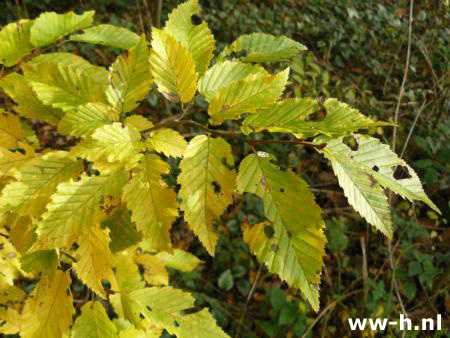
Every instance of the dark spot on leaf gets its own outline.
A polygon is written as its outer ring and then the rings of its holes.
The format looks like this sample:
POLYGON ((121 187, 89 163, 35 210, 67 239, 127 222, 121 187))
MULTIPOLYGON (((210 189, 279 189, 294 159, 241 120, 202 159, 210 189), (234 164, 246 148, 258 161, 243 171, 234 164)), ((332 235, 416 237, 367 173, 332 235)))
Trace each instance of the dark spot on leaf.
POLYGON ((141 319, 145 319, 145 318, 142 313, 140 313, 140 317, 141 319))
POLYGON ((195 313, 199 310, 194 307, 190 307, 192 308, 188 308, 181 311, 182 316, 183 315, 187 315, 195 313))
POLYGON ((215 194, 219 195, 223 195, 223 192, 221 191, 221 187, 219 183, 215 181, 214 182, 213 180, 212 185, 214 188, 214 190, 215 194))
POLYGON ((146 308, 150 311, 152 311, 152 309, 148 304, 146 308))
POLYGON ((224 158, 226 157, 222 158, 221 163, 226 167, 231 170, 235 169, 234 168, 234 166, 229 164, 226 158, 224 158))
POLYGON ((405 166, 397 166, 396 168, 392 168, 394 171, 394 178, 398 180, 399 179, 403 179, 410 178, 412 177, 409 172, 408 168, 405 166))
POLYGON ((175 327, 179 327, 180 326, 178 322, 176 321, 174 321, 174 323, 175 327))
POLYGON ((223 105, 220 112, 223 112, 229 109, 231 107, 228 105, 223 105))
POLYGON ((354 136, 352 135, 351 135, 343 138, 343 143, 347 145, 350 149, 354 151, 358 150, 358 143, 354 136))
POLYGON ((262 177, 260 181, 260 183, 263 187, 266 191, 267 189, 267 183, 265 179, 265 177, 262 177))
POLYGON ((25 150, 23 149, 19 149, 21 148, 17 149, 17 153, 18 152, 23 155, 25 154, 25 150))
POLYGON ((70 296, 70 288, 66 290, 66 295, 69 296, 70 296))
POLYGON ((267 238, 272 238, 274 236, 275 232, 274 228, 271 226, 269 225, 264 227, 264 232, 267 238))
POLYGON ((292 236, 293 235, 289 232, 287 232, 288 237, 291 238, 292 236))
POLYGON ((308 116, 306 120, 312 122, 318 122, 324 120, 327 114, 326 110, 322 108, 315 111, 315 112, 309 115, 308 116))
POLYGON ((272 244, 271 246, 271 250, 274 252, 276 252, 278 249, 278 245, 276 244, 272 244))
POLYGON ((191 20, 192 24, 196 26, 201 24, 203 21, 201 17, 195 14, 191 16, 191 20))
POLYGON ((184 201, 183 200, 182 198, 177 198, 177 203, 180 204, 184 201))
POLYGON ((282 186, 280 189, 280 192, 284 193, 285 191, 285 190, 282 186))
POLYGON ((377 184, 377 180, 371 175, 366 173, 366 174, 368 177, 370 181, 370 187, 372 188, 376 186, 377 184))
POLYGON ((372 167, 373 170, 377 172, 379 172, 379 170, 378 165, 377 167, 376 165, 372 167))

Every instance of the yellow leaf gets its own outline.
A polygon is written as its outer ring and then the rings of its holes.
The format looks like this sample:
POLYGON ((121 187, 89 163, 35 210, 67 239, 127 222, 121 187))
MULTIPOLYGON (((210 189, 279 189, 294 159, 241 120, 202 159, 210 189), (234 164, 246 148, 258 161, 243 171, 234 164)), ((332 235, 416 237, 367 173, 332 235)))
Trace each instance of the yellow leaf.
POLYGON ((215 46, 214 36, 212 34, 206 22, 202 22, 199 24, 192 24, 192 17, 200 15, 200 7, 197 0, 190 0, 181 4, 170 13, 164 29, 168 33, 172 35, 176 40, 189 50, 195 62, 197 72, 201 75, 207 70, 212 59, 215 46))
POLYGON ((161 160, 157 155, 150 154, 145 156, 138 168, 139 172, 130 181, 125 187, 123 193, 123 199, 127 204, 128 208, 132 211, 132 220, 137 224, 137 229, 141 231, 144 237, 149 240, 151 244, 154 248, 167 249, 171 248, 170 234, 169 232, 171 225, 178 215, 175 192, 167 187, 163 181, 161 175, 169 173, 169 165, 161 160))
POLYGON ((153 123, 144 117, 140 115, 131 115, 124 120, 124 125, 130 127, 132 127, 136 129, 140 132, 146 129, 148 129, 153 127, 153 123))
POLYGON ((24 139, 25 133, 21 125, 20 120, 17 116, 11 114, 5 113, 3 109, 0 108, 0 146, 7 148, 14 148, 18 146, 18 142, 24 139))
POLYGON ((143 266, 144 270, 144 277, 145 281, 151 285, 156 286, 167 286, 169 283, 169 278, 168 273, 160 259, 154 255, 144 254, 139 254, 141 255, 136 255, 135 260, 136 263, 143 266))
POLYGON ((167 98, 172 101, 178 101, 187 102, 191 101, 195 94, 197 89, 197 75, 193 58, 189 51, 179 43, 169 34, 156 28, 152 28, 152 50, 150 60, 153 76, 160 92, 167 98))
POLYGON ((19 312, 15 309, 10 307, 6 307, 6 303, 4 307, 0 307, 0 321, 3 323, 0 327, 0 333, 7 335, 13 335, 18 333, 20 329, 21 321, 21 317, 19 312))
POLYGON ((27 163, 31 159, 35 157, 36 155, 32 147, 25 143, 19 142, 19 147, 24 150, 24 153, 17 151, 11 151, 7 149, 0 146, 0 176, 7 176, 11 175, 14 169, 19 169, 27 163))
POLYGON ((199 264, 204 262, 195 256, 188 252, 180 249, 173 249, 171 252, 163 251, 157 253, 156 256, 164 265, 164 266, 179 270, 180 271, 188 272, 194 270, 199 264))
POLYGON ((4 282, 10 285, 14 285, 14 280, 18 278, 20 274, 27 275, 21 268, 20 259, 21 255, 7 239, 2 236, 0 238, 0 282, 4 282))
POLYGON ((176 131, 172 129, 165 128, 161 128, 154 131, 150 132, 150 136, 145 142, 146 146, 150 149, 154 149, 155 151, 163 153, 167 156, 178 157, 182 157, 187 147, 187 143, 182 135, 176 131))
POLYGON ((103 279, 108 280, 111 284, 115 283, 111 263, 112 259, 109 247, 110 238, 109 237, 109 229, 102 229, 94 225, 87 233, 81 235, 78 242, 80 247, 77 250, 77 254, 80 258, 79 261, 73 264, 74 269, 77 275, 83 282, 85 284, 96 293, 106 299, 106 294, 101 283, 103 279))
POLYGON ((21 337, 40 338, 44 337, 49 338, 61 338, 72 323, 72 317, 75 312, 72 303, 72 296, 70 290, 70 286, 71 280, 69 272, 65 272, 57 270, 52 279, 42 278, 37 285, 31 296, 26 301, 22 314, 22 324, 20 330, 21 337))
POLYGON ((179 208, 184 211, 184 218, 210 254, 214 255, 215 246, 218 238, 218 234, 214 231, 213 222, 217 221, 228 205, 233 201, 232 194, 235 188, 235 171, 228 168, 222 161, 230 166, 234 166, 234 162, 230 146, 223 138, 214 138, 203 135, 199 135, 192 139, 189 144, 180 165, 181 173, 178 177, 178 182, 181 186, 179 196, 182 200, 179 208))
POLYGON ((134 47, 130 49, 126 57, 120 55, 113 64, 110 69, 110 84, 106 92, 109 103, 118 111, 122 113, 131 111, 138 106, 139 102, 144 99, 150 90, 152 80, 149 61, 149 52, 145 35, 142 35, 138 42, 134 47))

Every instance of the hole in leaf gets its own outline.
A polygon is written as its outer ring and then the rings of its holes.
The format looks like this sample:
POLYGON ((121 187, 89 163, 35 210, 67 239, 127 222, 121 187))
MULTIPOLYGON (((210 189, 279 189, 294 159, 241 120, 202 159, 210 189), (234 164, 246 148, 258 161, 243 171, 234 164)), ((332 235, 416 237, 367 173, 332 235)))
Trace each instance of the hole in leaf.
POLYGON ((306 121, 313 122, 318 122, 324 120, 327 115, 327 113, 325 109, 321 108, 315 111, 311 114, 307 116, 306 121))
POLYGON ((274 236, 275 232, 274 228, 271 226, 269 225, 264 227, 264 232, 267 238, 272 238, 274 236))
POLYGON ((195 14, 191 16, 191 20, 192 24, 196 26, 200 25, 203 21, 201 17, 195 14))
POLYGON ((247 50, 243 49, 244 50, 236 51, 238 52, 234 51, 230 54, 230 57, 231 59, 244 58, 246 57, 248 53, 247 50))
POLYGON ((180 204, 184 201, 183 200, 182 198, 177 198, 177 203, 180 204))
POLYGON ((379 172, 379 167, 375 165, 375 166, 372 167, 372 170, 376 171, 374 172, 379 172))
POLYGON ((222 164, 229 169, 232 170, 234 169, 234 166, 229 164, 226 158, 224 156, 221 161, 222 164))
POLYGON ((16 150, 18 151, 16 152, 18 152, 23 155, 25 155, 25 150, 20 148, 16 150))
POLYGON ((263 186, 264 190, 267 190, 267 183, 265 179, 265 177, 262 177, 260 181, 260 184, 263 186))
POLYGON ((370 181, 370 187, 372 188, 376 186, 377 182, 377 181, 372 175, 368 174, 367 175, 370 181))
POLYGON ((274 252, 276 252, 278 249, 278 245, 276 244, 272 244, 271 246, 271 250, 274 252))
POLYGON ((181 311, 180 311, 182 315, 187 315, 195 313, 198 311, 195 307, 190 307, 192 308, 185 309, 181 311))
POLYGON ((347 145, 350 149, 354 151, 358 150, 358 143, 354 136, 352 135, 351 135, 343 138, 343 143, 347 145))
POLYGON ((393 175, 396 180, 410 178, 412 177, 409 172, 408 168, 405 166, 398 166, 395 168, 393 167, 392 169, 394 170, 394 174, 393 175))
POLYGON ((223 195, 223 191, 222 193, 220 184, 218 184, 215 180, 214 182, 213 180, 212 185, 214 188, 214 190, 215 194, 219 195, 223 195))
POLYGON ((175 327, 179 327, 180 326, 178 322, 176 321, 174 321, 174 323, 175 327))

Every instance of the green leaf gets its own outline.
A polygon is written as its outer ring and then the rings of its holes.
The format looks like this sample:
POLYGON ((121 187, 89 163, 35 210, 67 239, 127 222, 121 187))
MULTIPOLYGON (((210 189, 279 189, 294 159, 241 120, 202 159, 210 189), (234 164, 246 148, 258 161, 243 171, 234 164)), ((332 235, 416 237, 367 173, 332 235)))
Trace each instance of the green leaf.
POLYGON ((192 22, 192 17, 195 15, 200 15, 200 7, 197 0, 190 0, 181 4, 170 13, 164 29, 164 31, 171 35, 191 53, 196 67, 197 73, 201 75, 207 70, 211 61, 215 47, 214 37, 205 21, 195 26, 192 22))
POLYGON ((75 322, 72 332, 72 338, 112 338, 117 337, 117 330, 115 326, 109 318, 102 304, 97 301, 91 301, 82 306, 81 314, 75 322))
POLYGON ((123 207, 119 207, 114 209, 108 217, 108 218, 103 221, 103 225, 106 225, 110 230, 110 235, 111 241, 109 245, 110 249, 114 253, 124 250, 129 247, 141 241, 142 235, 138 232, 134 226, 131 221, 131 217, 129 211, 123 207))
POLYGON ((26 255, 21 258, 21 266, 24 271, 29 272, 33 272, 38 273, 40 272, 44 275, 49 275, 53 273, 56 269, 59 263, 58 255, 55 250, 39 250, 26 255))
POLYGON ((30 31, 33 21, 25 19, 17 22, 11 23, 3 27, 0 31, 0 64, 1 64, 7 67, 11 67, 20 62, 23 57, 31 53, 33 46, 30 41, 30 31))
POLYGON ((39 100, 36 94, 32 89, 25 77, 23 75, 16 73, 11 73, 0 79, 0 85, 17 104, 17 106, 13 108, 17 113, 24 117, 32 119, 37 119, 53 125, 57 125, 59 120, 65 113, 60 109, 46 105, 39 100))
POLYGON ((233 276, 230 269, 228 269, 221 273, 221 274, 218 279, 218 283, 217 281, 219 288, 220 288, 226 291, 230 291, 233 287, 234 283, 233 276))
POLYGON ((355 134, 354 136, 358 144, 358 150, 353 150, 344 143, 342 137, 332 139, 324 137, 316 139, 320 142, 326 142, 327 146, 320 151, 330 160, 342 188, 351 205, 371 224, 390 238, 392 237, 392 222, 389 204, 383 188, 387 188, 411 201, 418 200, 425 202, 435 211, 441 212, 426 195, 415 172, 386 145, 374 138, 364 135, 355 134), (409 178, 397 179, 393 176, 397 166, 404 167, 410 176, 409 178))
POLYGON ((143 100, 150 90, 152 79, 150 71, 149 56, 149 52, 145 35, 142 35, 138 42, 134 47, 130 49, 126 57, 120 55, 113 64, 110 69, 110 84, 107 90, 107 96, 109 103, 120 112, 129 112, 138 106, 140 101, 143 100))
POLYGON ((126 183, 128 176, 125 172, 121 172, 110 175, 92 176, 81 175, 81 180, 62 183, 57 187, 57 191, 51 196, 51 202, 47 204, 47 211, 43 214, 42 219, 37 225, 38 243, 40 247, 48 248, 70 246, 78 237, 82 232, 99 223, 103 217, 100 207, 100 199, 109 196, 118 196, 124 184, 126 183))
POLYGON ((153 27, 152 32, 152 50, 150 60, 153 76, 160 92, 168 99, 172 101, 177 101, 188 102, 192 100, 195 94, 197 89, 196 85, 198 76, 195 70, 195 66, 193 58, 189 51, 185 47, 179 43, 168 33, 153 27))
POLYGON ((390 123, 374 121, 364 116, 357 110, 333 98, 326 100, 323 105, 327 113, 326 117, 320 121, 307 121, 306 119, 312 114, 320 108, 316 100, 308 98, 294 98, 284 100, 278 103, 274 106, 268 109, 249 116, 243 122, 243 131, 247 134, 264 130, 272 132, 289 132, 294 134, 299 137, 304 138, 322 134, 330 136, 339 135, 344 135, 362 129, 378 126, 384 126, 391 125, 390 123))
POLYGON ((216 323, 213 317, 206 309, 196 312, 183 315, 183 311, 194 308, 194 299, 189 293, 170 287, 153 287, 134 291, 130 295, 136 304, 136 310, 140 312, 144 317, 157 325, 164 328, 171 334, 173 334, 180 338, 188 338, 195 337, 199 338, 222 337, 228 337, 216 323))
POLYGON ((44 104, 67 111, 75 110, 80 105, 92 102, 96 102, 107 103, 104 88, 99 82, 95 81, 89 72, 76 65, 64 65, 63 63, 47 62, 34 65, 29 64, 21 66, 28 82, 37 96, 44 104))
POLYGON ((246 62, 271 62, 288 61, 301 52, 307 50, 306 46, 291 39, 284 36, 275 36, 263 33, 254 33, 246 35, 242 35, 223 51, 224 56, 229 55, 233 52, 239 54, 243 54, 242 60, 246 62))
POLYGON ((101 103, 89 103, 78 106, 76 111, 68 112, 61 120, 58 125, 58 131, 63 134, 68 134, 77 137, 85 137, 90 135, 98 128, 106 124, 114 122, 119 120, 119 113, 113 108, 101 103))
POLYGON ((216 94, 219 89, 231 83, 244 79, 250 75, 261 74, 269 75, 267 71, 261 66, 244 63, 236 61, 227 61, 229 60, 216 64, 209 69, 198 82, 199 91, 205 98, 207 102, 210 102, 216 94))
POLYGON ((146 146, 150 149, 154 149, 155 151, 163 153, 167 156, 178 157, 182 157, 186 150, 187 144, 183 136, 176 131, 172 129, 166 128, 162 128, 153 131, 149 133, 150 137, 145 141, 146 146))
POLYGON ((31 43, 37 47, 41 47, 50 44, 67 35, 78 30, 88 27, 92 24, 95 11, 87 11, 80 15, 75 14, 74 12, 70 12, 63 14, 58 14, 54 12, 46 12, 41 14, 35 21, 35 22, 31 28, 31 43))
POLYGON ((323 262, 325 238, 322 229, 324 225, 321 215, 321 210, 317 205, 306 183, 291 171, 282 171, 270 162, 275 158, 265 153, 248 155, 241 163, 237 180, 238 192, 242 193, 246 192, 255 194, 262 199, 266 218, 272 223, 265 222, 251 226, 243 224, 244 239, 260 262, 265 263, 270 271, 276 273, 291 286, 300 289, 316 311, 319 307, 318 295, 318 286, 320 282, 320 273, 323 262))
POLYGON ((70 40, 75 41, 84 42, 92 44, 98 44, 102 45, 115 47, 119 48, 128 49, 134 47, 139 41, 139 36, 135 33, 125 28, 120 27, 108 24, 102 24, 85 29, 83 34, 78 34, 70 36, 70 40))
POLYGON ((178 196, 182 199, 180 208, 184 213, 184 218, 210 254, 213 255, 218 237, 217 233, 214 231, 213 222, 219 219, 219 218, 226 208, 233 200, 232 195, 234 188, 235 171, 228 168, 225 164, 229 166, 234 166, 234 162, 230 146, 223 138, 214 138, 204 135, 200 135, 193 138, 189 143, 183 159, 180 163, 181 174, 178 177, 178 182, 181 186, 178 196))
POLYGON ((83 168, 82 163, 62 150, 57 152, 51 152, 39 157, 32 159, 15 174, 16 181, 10 183, 4 188, 0 197, 1 212, 15 212, 21 215, 28 215, 37 216, 45 209, 45 205, 49 202, 50 197, 56 190, 58 184, 79 175, 83 168))
POLYGON ((170 231, 171 226, 178 215, 175 192, 166 186, 161 176, 169 173, 169 165, 154 154, 150 154, 145 156, 138 168, 138 172, 125 187, 123 193, 123 199, 127 204, 128 208, 132 211, 132 220, 136 223, 137 227, 149 242, 152 248, 166 250, 171 248, 170 231))
POLYGON ((209 105, 208 113, 211 117, 209 120, 211 124, 216 125, 220 124, 226 120, 231 119, 238 119, 244 113, 253 113, 259 110, 268 108, 274 104, 283 91, 287 82, 289 71, 289 67, 287 69, 274 75, 259 73, 247 77, 243 79, 229 84, 219 89, 209 105))

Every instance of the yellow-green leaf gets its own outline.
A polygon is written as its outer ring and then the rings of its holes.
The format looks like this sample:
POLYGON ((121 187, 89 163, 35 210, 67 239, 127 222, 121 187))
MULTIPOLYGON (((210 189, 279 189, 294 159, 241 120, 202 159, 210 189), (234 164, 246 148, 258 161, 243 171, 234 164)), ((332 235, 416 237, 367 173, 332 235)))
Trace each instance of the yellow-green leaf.
POLYGON ((118 196, 123 186, 129 177, 125 172, 120 172, 109 175, 95 176, 90 176, 82 175, 80 180, 62 183, 57 187, 57 191, 51 196, 51 202, 47 204, 47 211, 43 214, 42 219, 38 224, 37 232, 39 241, 43 247, 58 247, 69 245, 78 238, 80 234, 100 222, 103 217, 99 204, 102 197, 113 196, 118 196))
POLYGON ((135 33, 125 28, 112 25, 108 24, 102 24, 85 29, 83 33, 81 34, 72 35, 69 40, 83 42, 94 44, 97 44, 114 47, 127 49, 131 48, 137 44, 139 40, 139 36, 135 33))
POLYGON ((145 141, 146 146, 150 149, 153 149, 158 152, 163 153, 167 156, 178 157, 182 157, 186 149, 187 143, 182 135, 176 131, 172 129, 166 128, 160 128, 162 129, 157 129, 149 133, 149 137, 145 141))
POLYGON ((69 272, 65 272, 57 270, 51 280, 44 277, 40 280, 32 294, 26 301, 22 314, 22 324, 20 330, 21 337, 41 338, 43 337, 50 338, 61 338, 72 323, 72 317, 75 312, 72 303, 72 296, 70 290, 70 286, 71 280, 69 272))
POLYGON ((178 182, 181 186, 178 197, 182 199, 180 209, 184 211, 184 218, 210 254, 213 255, 218 237, 217 233, 214 231, 213 222, 217 221, 228 205, 233 202, 232 194, 234 190, 235 174, 235 170, 230 170, 227 166, 234 166, 234 162, 230 146, 223 138, 214 138, 203 135, 199 135, 192 139, 189 144, 180 165, 181 173, 178 177, 178 182))
POLYGON ((152 73, 159 90, 165 97, 172 101, 178 101, 187 102, 191 101, 195 94, 197 89, 197 82, 198 76, 195 70, 195 66, 193 58, 189 51, 183 45, 179 43, 168 33, 153 27, 152 32, 152 50, 150 58, 152 73))
POLYGON ((79 261, 73 264, 74 269, 79 279, 98 295, 106 299, 106 294, 101 283, 103 279, 109 280, 112 284, 114 281, 114 277, 112 269, 112 258, 109 246, 110 241, 108 229, 102 229, 97 226, 92 226, 88 232, 82 234, 78 242, 80 247, 77 250, 77 254, 80 258, 79 261))
POLYGON ((209 120, 211 124, 217 125, 229 119, 238 119, 244 113, 252 113, 272 106, 282 93, 287 82, 289 71, 289 67, 287 69, 274 75, 259 73, 248 76, 241 80, 228 84, 217 91, 208 108, 208 113, 211 117, 209 120))
POLYGON ((37 273, 41 272, 43 276, 54 276, 52 275, 56 270, 59 263, 59 259, 58 255, 55 250, 39 250, 26 255, 21 258, 21 265, 24 271, 37 273))
POLYGON ((31 29, 31 41, 34 46, 39 47, 50 44, 67 35, 78 30, 88 27, 92 24, 95 11, 87 11, 80 15, 75 14, 74 12, 70 12, 63 14, 58 14, 54 12, 46 12, 41 14, 35 21, 31 29))
POLYGON ((92 140, 96 142, 97 146, 102 150, 102 154, 97 154, 100 156, 105 155, 108 162, 118 162, 128 160, 137 155, 138 151, 141 149, 141 145, 140 141, 141 137, 140 133, 133 127, 124 126, 118 122, 114 122, 113 124, 105 125, 95 130, 95 131, 92 135, 92 140))
POLYGON ((66 113, 58 124, 58 131, 63 134, 68 134, 77 137, 85 137, 90 135, 98 128, 106 124, 114 122, 119 120, 119 112, 112 107, 101 103, 89 103, 78 106, 76 110, 66 113))
POLYGON ((231 83, 244 79, 250 75, 261 74, 269 75, 269 73, 262 67, 258 65, 254 65, 236 61, 227 61, 229 60, 216 64, 209 69, 198 82, 199 91, 205 98, 207 102, 211 102, 211 101, 219 89, 231 83))
POLYGON ((109 318, 102 304, 97 301, 89 301, 81 309, 81 315, 76 320, 72 332, 72 338, 112 338, 117 337, 117 331, 115 326, 109 318))
POLYGON ((0 176, 10 176, 13 170, 18 170, 25 165, 28 161, 36 156, 33 148, 28 145, 29 144, 23 143, 19 143, 20 148, 24 150, 23 154, 18 151, 11 151, 3 147, 0 147, 0 176))
POLYGON ((337 176, 340 184, 350 204, 371 224, 391 239, 393 231, 391 213, 389 203, 383 188, 387 188, 394 192, 411 201, 419 200, 426 203, 434 210, 439 213, 441 212, 425 193, 418 177, 414 170, 410 167, 391 150, 388 145, 382 144, 378 139, 364 135, 354 134, 358 147, 354 151, 343 142, 343 137, 334 138, 320 137, 318 141, 327 143, 326 147, 320 150, 331 162, 333 169, 337 176), (399 179, 394 178, 394 172, 398 165, 411 177, 399 179))
POLYGON ((197 73, 201 75, 207 70, 212 59, 215 46, 214 36, 212 34, 206 22, 202 22, 199 24, 193 24, 192 19, 194 15, 200 15, 200 8, 198 0, 190 0, 181 4, 170 13, 167 21, 164 30, 170 34, 192 54, 196 67, 197 73))
POLYGON ((9 67, 13 66, 18 63, 21 59, 32 51, 33 47, 30 41, 30 29, 33 24, 32 20, 23 19, 17 22, 11 23, 3 27, 0 31, 0 64, 9 67))
POLYGON ((224 55, 228 55, 233 52, 243 54, 242 59, 246 62, 271 62, 288 61, 301 52, 307 50, 307 47, 298 42, 284 36, 278 36, 262 33, 253 33, 246 35, 242 35, 229 46, 223 53, 224 55))
POLYGON ((44 104, 67 111, 74 110, 80 105, 92 102, 98 102, 107 103, 103 85, 98 82, 85 70, 76 65, 65 65, 62 63, 48 62, 44 62, 36 65, 28 64, 22 66, 24 74, 28 82, 37 96, 44 104))
POLYGON ((137 44, 129 50, 126 57, 120 55, 113 64, 110 69, 110 84, 106 92, 108 100, 113 107, 120 112, 128 112, 136 108, 141 100, 143 100, 150 90, 152 80, 149 61, 149 52, 145 35, 142 35, 137 44))
POLYGON ((171 334, 173 334, 180 338, 190 338, 195 337, 199 338, 222 337, 228 337, 216 323, 214 319, 207 309, 203 309, 197 312, 186 314, 182 311, 194 308, 194 299, 189 293, 170 287, 152 287, 134 291, 129 295, 136 303, 136 311, 152 322, 164 328, 171 334))
POLYGON ((31 160, 18 171, 15 174, 16 181, 9 184, 4 188, 0 197, 0 212, 13 211, 21 215, 29 215, 36 216, 42 212, 49 201, 50 197, 56 190, 58 184, 79 175, 83 168, 83 164, 64 151, 51 152, 31 160))
POLYGON ((127 204, 128 208, 132 211, 132 220, 137 224, 137 229, 141 231, 145 239, 147 239, 155 249, 167 249, 171 248, 170 234, 169 231, 172 224, 178 215, 175 192, 167 187, 162 179, 161 175, 168 174, 170 169, 168 164, 160 159, 157 155, 150 154, 145 156, 138 168, 138 172, 125 187, 123 193, 123 199, 127 204))
POLYGON ((124 121, 124 125, 127 126, 133 127, 139 131, 140 132, 141 132, 146 129, 152 128, 154 124, 143 116, 139 115, 131 115, 133 116, 128 116, 124 121))
POLYGON ((326 240, 322 229, 324 225, 321 215, 321 209, 315 202, 313 196, 309 190, 307 184, 290 170, 282 171, 270 162, 275 158, 267 153, 249 154, 241 163, 237 180, 237 188, 240 193, 251 193, 260 197, 263 202, 265 215, 269 222, 257 224, 252 227, 244 227, 244 239, 248 244, 251 250, 261 262, 266 264, 270 272, 276 273, 291 286, 300 289, 316 311, 319 307, 319 301, 318 286, 320 282, 320 273, 323 265, 324 247, 326 240))
POLYGON ((202 261, 195 256, 188 252, 180 249, 173 249, 171 252, 163 251, 157 253, 156 256, 166 267, 172 268, 181 271, 188 272, 194 270, 202 261))
POLYGON ((294 98, 284 100, 278 103, 274 106, 266 110, 258 112, 247 117, 243 123, 243 129, 245 133, 257 132, 263 130, 267 130, 271 132, 289 132, 303 138, 324 134, 329 136, 349 134, 360 129, 366 129, 371 127, 391 125, 390 123, 373 121, 373 120, 363 115, 357 110, 333 98, 327 99, 323 105, 326 110, 326 115, 321 121, 308 121, 306 118, 319 109, 317 101, 309 98, 294 98))

